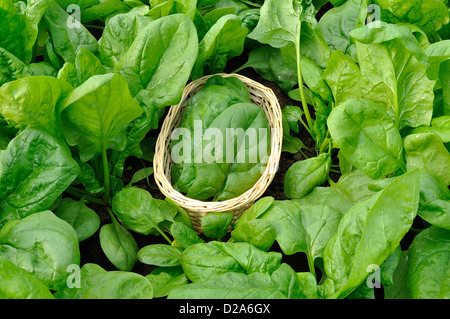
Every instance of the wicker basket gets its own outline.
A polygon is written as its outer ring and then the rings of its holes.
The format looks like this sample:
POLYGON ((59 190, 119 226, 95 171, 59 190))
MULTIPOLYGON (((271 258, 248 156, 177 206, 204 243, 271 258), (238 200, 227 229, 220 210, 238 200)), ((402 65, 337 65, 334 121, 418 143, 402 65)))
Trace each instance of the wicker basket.
POLYGON ((174 201, 190 215, 194 228, 198 233, 202 233, 201 218, 210 212, 232 212, 235 220, 263 194, 272 181, 278 168, 282 145, 282 118, 280 106, 277 99, 272 90, 252 80, 237 74, 216 74, 224 77, 237 77, 248 87, 250 95, 251 101, 262 108, 265 112, 271 131, 271 146, 270 153, 265 170, 259 179, 251 189, 239 196, 228 200, 215 202, 208 202, 192 199, 185 196, 173 188, 171 182, 171 172, 172 160, 170 154, 170 139, 172 131, 180 124, 187 102, 192 95, 198 92, 209 78, 214 75, 205 76, 190 83, 185 87, 179 104, 172 106, 169 111, 165 119, 158 137, 156 145, 153 165, 154 169, 154 177, 157 184, 162 193, 174 201))

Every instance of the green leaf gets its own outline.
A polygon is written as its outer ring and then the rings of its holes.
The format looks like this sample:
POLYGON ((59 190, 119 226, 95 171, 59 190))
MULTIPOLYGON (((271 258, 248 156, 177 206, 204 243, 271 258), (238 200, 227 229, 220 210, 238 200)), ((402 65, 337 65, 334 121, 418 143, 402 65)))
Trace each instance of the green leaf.
POLYGON ((438 136, 431 133, 420 133, 418 134, 412 134, 407 136, 404 141, 405 154, 408 170, 412 170, 416 168, 423 168, 441 178, 447 186, 450 184, 450 154, 438 136))
POLYGON ((27 216, 50 208, 53 203, 75 179, 79 172, 79 168, 66 145, 41 129, 27 128, 10 142, 7 148, 0 157, 0 227, 9 220, 22 218, 27 216))
POLYGON ((336 233, 327 244, 323 254, 325 274, 327 278, 321 286, 321 291, 326 298, 344 298, 360 285, 369 274, 372 265, 381 265, 388 256, 396 249, 404 235, 408 232, 416 215, 419 202, 419 172, 416 170, 405 174, 391 182, 386 188, 369 199, 354 206, 343 216, 336 233))
POLYGON ((168 296, 169 299, 256 299, 286 299, 286 296, 281 292, 271 283, 269 278, 260 273, 254 273, 247 275, 242 273, 228 272, 212 278, 204 282, 191 284, 175 288, 171 290, 168 296))
POLYGON ((114 219, 112 224, 104 224, 100 230, 100 244, 104 253, 114 266, 123 271, 131 271, 134 267, 137 260, 138 246, 132 234, 114 219))
POLYGON ((322 75, 323 78, 331 89, 335 102, 335 106, 337 106, 349 99, 362 97, 360 85, 360 70, 357 64, 349 57, 339 50, 332 51, 332 53, 328 64, 322 75))
MULTIPOLYGON (((75 63, 75 58, 77 53, 81 48, 85 48, 95 54, 98 52, 98 44, 96 39, 81 23, 75 27, 67 23, 70 19, 69 14, 56 3, 52 3, 44 15, 43 19, 48 27, 51 37, 47 40, 52 42, 54 48, 54 52, 61 58, 63 62, 68 62, 75 63)), ((56 61, 52 61, 55 67, 59 67, 56 61)), ((62 65, 64 63, 57 62, 62 65)))
POLYGON ((362 95, 367 99, 384 104, 387 111, 399 129, 406 127, 416 127, 422 125, 429 125, 432 117, 434 96, 433 92, 434 82, 427 78, 427 58, 421 49, 412 29, 407 26, 382 24, 380 28, 366 26, 352 31, 351 35, 356 41, 358 59, 361 70, 361 85, 362 95))
POLYGON ((225 56, 226 60, 233 57, 241 55, 243 51, 245 39, 248 33, 248 29, 241 26, 241 20, 234 14, 221 17, 210 29, 199 43, 199 47, 198 56, 192 71, 192 78, 195 79, 201 77, 204 73, 206 67, 210 68, 206 74, 212 74, 224 71, 222 67, 215 65, 218 56, 225 56))
POLYGON ((161 108, 178 103, 188 79, 198 53, 198 39, 195 27, 191 19, 183 14, 174 14, 156 20, 148 24, 143 30, 139 32, 127 51, 122 57, 115 69, 127 77, 132 95, 143 103, 156 105, 156 107, 161 108))
POLYGON ((153 290, 151 285, 146 278, 136 273, 120 271, 106 271, 97 265, 87 263, 81 268, 80 279, 80 288, 68 287, 64 289, 60 290, 55 293, 55 297, 59 299, 149 299, 153 298, 153 290))
POLYGON ((379 5, 381 9, 381 15, 383 16, 383 20, 393 23, 411 23, 416 25, 426 32, 431 32, 439 30, 445 24, 449 23, 449 15, 447 6, 445 1, 441 0, 433 1, 435 0, 423 0, 417 1, 409 0, 405 1, 395 0, 391 1, 383 0, 376 0, 375 3, 379 5))
POLYGON ((212 212, 213 213, 209 213, 202 217, 201 222, 202 229, 205 235, 205 236, 219 240, 225 236, 228 232, 229 228, 233 221, 233 213, 221 212, 216 213, 212 212))
POLYGON ((253 246, 247 243, 228 243, 213 241, 206 243, 193 245, 187 248, 181 255, 181 264, 185 273, 193 283, 202 282, 228 272, 235 272, 249 274, 258 272, 270 274, 280 266, 281 254, 274 252, 264 252, 253 246))
POLYGON ((331 163, 331 158, 329 153, 321 153, 319 156, 296 162, 287 170, 284 181, 284 191, 287 198, 301 198, 308 194, 315 187, 323 183, 327 180, 331 163))
POLYGON ((418 215, 431 224, 446 229, 450 229, 450 190, 441 178, 424 170, 421 170, 420 189, 420 201, 418 215))
POLYGON ((376 179, 394 172, 400 168, 404 168, 402 146, 403 142, 399 132, 391 118, 376 104, 369 100, 363 99, 350 99, 335 108, 331 113, 327 121, 330 133, 335 143, 347 160, 351 162, 354 166, 362 170, 371 178, 376 179))
POLYGON ((408 284, 410 288, 411 296, 415 299, 450 299, 450 266, 449 262, 450 250, 450 231, 433 226, 431 226, 418 234, 414 239, 409 249, 409 256, 408 284))
POLYGON ((273 205, 260 219, 269 221, 272 225, 276 233, 276 239, 282 250, 286 255, 290 255, 300 252, 306 252, 310 265, 313 265, 315 259, 322 256, 323 250, 328 241, 335 232, 342 216, 340 212, 326 205, 314 203, 305 205, 300 205, 295 201, 276 201, 273 205))
POLYGON ((107 21, 101 37, 98 42, 99 44, 99 59, 106 65, 113 68, 119 64, 123 57, 127 53, 128 49, 134 40, 149 23, 154 20, 149 17, 147 17, 134 12, 126 12, 128 13, 118 14, 113 16, 107 21))
POLYGON ((299 16, 295 11, 293 5, 293 1, 283 1, 269 0, 264 2, 264 3, 260 10, 260 19, 256 27, 248 36, 250 38, 271 46, 277 48, 285 47, 289 42, 295 43, 299 26, 299 16))
POLYGON ((163 212, 159 209, 159 205, 147 191, 143 189, 133 187, 131 188, 124 188, 115 195, 112 201, 112 209, 122 223, 132 230, 145 235, 149 235, 153 228, 158 229, 158 224, 166 220, 163 212))
POLYGON ((33 274, 48 286, 51 290, 58 290, 66 284, 66 280, 70 273, 67 271, 69 266, 74 265, 79 265, 80 261, 80 254, 77 235, 72 227, 64 221, 58 218, 50 211, 43 211, 29 216, 23 219, 8 222, 0 231, 0 256, 6 257, 19 267, 33 274))
POLYGON ((180 257, 183 250, 182 248, 165 244, 154 244, 143 247, 139 250, 138 254, 138 258, 142 263, 164 267, 171 267, 180 266, 180 257))
POLYGON ((11 261, 4 257, 0 256, 0 280, 2 283, 0 290, 0 299, 54 299, 54 298, 48 287, 34 275, 18 267, 11 261))
POLYGON ((0 47, 10 52, 28 65, 33 56, 33 48, 37 39, 38 31, 38 25, 42 17, 52 2, 48 0, 29 0, 22 11, 19 5, 16 6, 15 2, 11 0, 3 0, 0 4, 0 19, 2 22, 0 29, 0 33, 2 37, 0 41, 0 47))
POLYGON ((8 122, 25 127, 28 126, 36 126, 44 129, 55 136, 62 136, 62 131, 60 113, 60 104, 62 99, 73 89, 63 81, 49 76, 31 76, 7 83, 0 88, 0 112, 8 122))
POLYGON ((205 242, 203 241, 205 240, 201 239, 193 229, 184 223, 180 222, 176 222, 171 225, 170 229, 170 233, 173 237, 177 244, 183 248, 186 248, 194 244, 201 243, 205 242))
POLYGON ((76 201, 69 198, 65 198, 63 202, 55 211, 55 215, 70 224, 74 229, 77 234, 79 242, 83 241, 91 236, 99 229, 100 225, 100 219, 96 212, 85 205, 84 201, 76 201))
POLYGON ((97 154, 101 154, 110 148, 121 151, 125 148, 126 140, 126 129, 128 124, 142 114, 143 110, 130 94, 125 78, 117 74, 94 75, 85 82, 70 93, 62 103, 62 117, 64 133, 67 141, 69 145, 73 146, 78 145, 80 152, 80 157, 83 161, 87 161, 97 154))
POLYGON ((248 221, 240 222, 239 224, 231 233, 232 238, 237 242, 247 242, 260 249, 264 251, 268 251, 273 244, 276 238, 276 233, 272 225, 269 221, 258 219, 248 221))
POLYGON ((326 42, 332 51, 339 50, 343 53, 353 58, 356 58, 356 49, 354 44, 351 40, 349 35, 350 31, 356 28, 362 27, 365 23, 369 1, 365 0, 348 0, 343 4, 334 8, 332 8, 325 12, 319 21, 318 26, 326 42))
POLYGON ((155 298, 164 297, 168 295, 172 289, 176 287, 181 286, 188 284, 188 280, 181 267, 159 267, 155 269, 145 277, 150 283, 153 289, 153 297, 155 298))

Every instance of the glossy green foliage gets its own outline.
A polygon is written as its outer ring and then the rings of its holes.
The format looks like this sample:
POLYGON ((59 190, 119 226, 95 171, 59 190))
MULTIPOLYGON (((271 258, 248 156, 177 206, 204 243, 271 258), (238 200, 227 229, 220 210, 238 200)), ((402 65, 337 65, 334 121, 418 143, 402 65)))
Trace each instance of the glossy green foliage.
POLYGON ((269 151, 270 135, 268 124, 264 111, 256 105, 250 102, 249 93, 244 84, 238 78, 223 78, 218 75, 208 80, 203 87, 188 103, 179 127, 180 131, 179 141, 172 141, 171 148, 175 164, 172 168, 172 179, 174 187, 191 198, 206 200, 210 198, 217 200, 224 200, 239 196, 253 186, 262 174, 269 151))

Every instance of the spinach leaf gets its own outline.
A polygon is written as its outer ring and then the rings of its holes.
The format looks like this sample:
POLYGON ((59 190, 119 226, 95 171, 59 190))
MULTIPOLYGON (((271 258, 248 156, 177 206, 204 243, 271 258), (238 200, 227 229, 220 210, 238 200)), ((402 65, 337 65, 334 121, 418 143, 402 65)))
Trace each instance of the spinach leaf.
POLYGON ((419 203, 419 170, 414 170, 399 177, 392 182, 383 190, 370 198, 354 206, 343 216, 336 233, 326 245, 323 253, 324 267, 327 278, 320 287, 325 298, 344 298, 363 282, 362 281, 369 275, 368 270, 369 265, 380 265, 396 249, 404 235, 408 232, 416 215, 419 203))
POLYGON ((408 171, 417 168, 423 168, 441 178, 447 186, 450 184, 450 174, 449 170, 450 160, 450 154, 438 136, 431 133, 421 133, 417 134, 412 134, 407 136, 404 141, 405 153, 408 171))
POLYGON ((31 76, 7 83, 0 88, 0 102, 1 100, 0 112, 7 121, 21 127, 32 126, 36 126, 46 130, 53 135, 62 137, 62 130, 60 114, 61 101, 72 89, 64 81, 48 76, 31 76))
POLYGON ((56 216, 70 224, 74 229, 77 234, 79 243, 80 242, 92 236, 99 228, 100 226, 100 219, 97 213, 93 210, 85 205, 84 201, 76 201, 70 198, 65 198, 55 211, 56 216))
POLYGON ((65 287, 54 294, 57 299, 151 299, 153 296, 153 290, 151 285, 146 278, 136 273, 121 271, 107 271, 97 265, 88 263, 81 267, 79 288, 69 287, 65 287))
POLYGON ((321 76, 326 82, 332 92, 334 98, 335 106, 337 106, 349 99, 362 97, 360 82, 360 78, 361 76, 359 67, 351 58, 338 49, 332 52, 328 65, 321 76))
POLYGON ((450 240, 450 231, 435 226, 431 226, 419 233, 414 239, 409 249, 408 260, 409 265, 408 272, 408 283, 412 297, 416 299, 448 299, 450 295, 449 268, 450 240))
POLYGON ((319 156, 296 162, 287 170, 284 181, 284 190, 287 198, 301 198, 308 194, 315 187, 323 183, 327 180, 331 163, 331 158, 329 153, 321 153, 319 156))
POLYGON ((439 30, 441 27, 449 22, 449 16, 448 9, 445 4, 445 1, 433 1, 429 0, 411 1, 412 0, 405 1, 393 0, 395 1, 377 0, 374 2, 382 8, 381 14, 384 16, 383 20, 393 23, 410 23, 415 24, 426 32, 431 32, 439 30))
MULTIPOLYGON (((356 28, 362 27, 364 25, 369 1, 365 0, 349 0, 341 5, 326 11, 319 21, 318 26, 325 40, 332 51, 339 50, 350 57, 356 58, 356 49, 354 44, 349 35, 350 31, 356 28)), ((329 66, 333 66, 330 62, 329 66)))
POLYGON ((117 74, 108 74, 91 76, 88 80, 78 87, 73 90, 65 99, 62 105, 62 117, 64 133, 67 141, 69 145, 73 146, 77 145, 80 152, 80 157, 82 161, 90 160, 95 154, 104 154, 106 150, 112 148, 120 151, 125 148, 126 140, 126 129, 128 124, 142 114, 143 110, 130 94, 125 78, 117 74))
POLYGON ((411 29, 406 26, 382 24, 380 28, 376 28, 368 26, 353 30, 350 34, 356 41, 358 59, 361 70, 361 89, 364 97, 373 101, 384 104, 387 111, 399 129, 406 127, 416 127, 422 125, 430 125, 433 109, 433 95, 434 82, 427 78, 426 57, 411 29))
POLYGON ((80 261, 80 254, 77 235, 74 230, 69 224, 55 216, 51 211, 43 211, 29 216, 20 220, 10 221, 0 230, 0 255, 9 259, 19 267, 33 274, 48 286, 51 290, 58 290, 66 284, 66 279, 70 273, 66 271, 70 265, 79 265, 80 261))
POLYGON ((204 74, 206 66, 208 69, 208 75, 224 71, 224 64, 218 63, 222 58, 226 62, 229 58, 241 55, 244 48, 244 42, 249 30, 241 26, 241 20, 235 15, 225 15, 218 20, 205 35, 199 43, 199 51, 198 56, 192 71, 192 78, 195 79, 200 77, 204 74))
POLYGON ((116 70, 126 77, 132 94, 139 101, 145 105, 154 104, 158 109, 178 103, 198 54, 198 38, 193 21, 183 14, 174 14, 156 20, 150 23, 139 32, 117 65, 116 70))
POLYGON ((171 267, 180 266, 180 257, 183 250, 182 248, 165 244, 154 244, 143 247, 139 250, 138 254, 138 258, 142 263, 164 267, 171 267))
POLYGON ((0 299, 54 299, 52 293, 46 285, 34 275, 18 267, 8 259, 0 255, 0 278, 2 285, 0 289, 0 299))
POLYGON ((399 132, 394 123, 384 111, 376 104, 369 100, 361 99, 351 99, 343 103, 332 111, 327 121, 330 133, 336 145, 347 159, 356 167, 362 170, 371 178, 376 179, 392 173, 401 168, 405 169, 405 164, 403 158, 402 146, 403 142, 399 132))
POLYGON ((74 63, 77 52, 82 48, 84 48, 90 51, 94 54, 98 52, 98 44, 95 38, 81 23, 79 27, 73 27, 68 24, 69 14, 56 3, 51 3, 44 15, 43 19, 48 27, 51 35, 47 40, 48 41, 47 50, 50 44, 53 48, 55 57, 50 60, 53 65, 58 68, 62 66, 66 62, 74 63))
POLYGON ((270 274, 280 266, 281 254, 274 252, 264 252, 247 243, 229 243, 210 241, 212 242, 196 244, 188 247, 181 255, 181 265, 188 278, 194 283, 201 282, 228 272, 235 272, 249 274, 257 272, 270 274))
POLYGON ((22 218, 27 216, 50 208, 53 203, 75 179, 79 171, 79 167, 72 157, 67 145, 41 129, 28 128, 14 138, 0 157, 0 228, 9 220, 22 218))
POLYGON ((99 236, 100 240, 100 244, 104 253, 111 262, 113 264, 120 270, 125 271, 131 271, 134 267, 137 260, 138 246, 132 234, 119 223, 111 214, 112 222, 111 224, 106 224, 101 227, 99 236))

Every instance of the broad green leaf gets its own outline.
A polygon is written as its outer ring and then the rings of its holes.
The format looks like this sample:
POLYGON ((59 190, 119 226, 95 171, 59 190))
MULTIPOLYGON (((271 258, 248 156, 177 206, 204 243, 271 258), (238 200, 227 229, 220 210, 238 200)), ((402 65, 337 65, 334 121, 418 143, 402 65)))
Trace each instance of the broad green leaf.
POLYGON ((110 18, 106 23, 105 28, 99 41, 99 59, 106 65, 113 68, 117 66, 137 36, 153 19, 133 12, 127 12, 129 13, 117 14, 110 18))
POLYGON ((261 17, 256 27, 248 36, 250 38, 271 46, 277 48, 285 47, 289 42, 295 43, 297 38, 297 34, 299 31, 299 16, 294 9, 293 5, 293 1, 283 1, 269 0, 264 2, 264 3, 260 10, 261 17))
POLYGON ((276 239, 282 250, 286 255, 290 255, 300 252, 306 253, 309 261, 312 266, 316 257, 321 257, 324 248, 330 238, 334 235, 342 215, 340 212, 326 205, 313 203, 305 205, 300 205, 294 200, 292 201, 276 201, 273 205, 260 219, 269 221, 274 229, 276 234, 276 239))
POLYGON ((408 277, 408 284, 410 288, 411 296, 415 299, 450 299, 450 230, 446 230, 435 226, 431 226, 418 234, 414 239, 409 249, 409 253, 408 258, 409 262, 408 277))
POLYGON ((413 130, 412 133, 433 133, 439 137, 443 143, 449 143, 450 141, 450 117, 449 115, 446 115, 442 116, 433 118, 431 122, 431 126, 427 127, 428 126, 421 126, 413 130))
POLYGON ((191 284, 175 288, 171 290, 168 296, 169 299, 255 299, 286 299, 287 297, 275 287, 268 277, 260 273, 253 273, 249 275, 233 272, 227 272, 203 282, 191 284))
POLYGON ((66 279, 71 273, 67 271, 69 266, 74 265, 79 265, 80 261, 80 254, 77 235, 74 230, 69 224, 55 216, 51 211, 43 211, 29 216, 23 219, 8 222, 0 231, 0 255, 7 258, 19 267, 34 275, 45 283, 51 290, 58 290, 66 284, 66 279))
POLYGON ((100 240, 100 244, 104 253, 114 266, 123 271, 131 271, 134 267, 137 260, 138 246, 131 232, 130 232, 122 226, 114 219, 112 224, 106 224, 101 227, 99 236, 100 240))
POLYGON ((194 244, 201 243, 205 242, 204 241, 203 239, 199 237, 197 233, 190 227, 184 223, 182 222, 176 222, 171 225, 170 229, 170 233, 178 245, 182 247, 182 248, 186 248, 194 244))
POLYGON ((198 53, 198 39, 195 27, 191 19, 183 14, 174 14, 156 20, 148 24, 144 29, 139 32, 127 51, 122 57, 115 70, 126 76, 133 96, 140 95, 136 98, 141 101, 152 101, 147 103, 155 104, 156 107, 161 108, 178 103, 181 97, 183 89, 187 82, 198 53))
POLYGON ((388 186, 368 199, 354 206, 343 216, 336 233, 327 244, 323 253, 324 268, 327 278, 321 286, 322 294, 327 298, 344 298, 362 283, 369 274, 373 265, 381 265, 388 256, 396 249, 404 235, 408 232, 416 215, 419 203, 419 171, 417 170, 405 174, 391 182, 388 186))
POLYGON ((393 276, 393 286, 384 287, 385 299, 412 299, 411 296, 407 278, 408 274, 409 261, 409 250, 404 250, 406 251, 402 251, 398 265, 395 270, 393 276))
POLYGON ((158 228, 158 224, 162 222, 166 219, 163 212, 159 208, 157 203, 150 194, 150 193, 143 189, 133 187, 131 188, 125 188, 117 193, 112 200, 112 209, 122 223, 131 230, 146 235, 150 234, 153 228, 158 228))
POLYGON ((77 70, 78 79, 78 83, 81 84, 87 80, 94 75, 105 74, 106 72, 105 68, 98 58, 90 51, 82 47, 77 53, 75 60, 75 66, 77 70))
POLYGON ((315 187, 323 183, 327 180, 331 163, 331 156, 327 153, 321 153, 319 156, 296 162, 287 170, 284 180, 284 191, 287 198, 301 198, 308 194, 315 187))
POLYGON ((195 79, 201 77, 204 73, 206 67, 208 71, 207 74, 221 73, 226 65, 216 65, 219 57, 224 56, 226 61, 230 58, 241 55, 243 51, 245 39, 249 30, 241 26, 241 20, 235 15, 227 15, 220 18, 205 35, 199 44, 198 51, 198 56, 192 71, 192 78, 195 79))
POLYGON ((0 92, 0 112, 8 122, 25 127, 29 125, 40 127, 55 136, 62 136, 62 132, 60 114, 60 102, 72 89, 65 82, 50 76, 31 76, 25 78, 10 82, 1 87, 0 92))
POLYGON ((276 233, 271 223, 268 221, 260 219, 254 219, 249 221, 241 221, 231 233, 232 238, 237 242, 247 242, 260 249, 264 251, 268 251, 273 244, 276 238, 276 233))
POLYGON ((238 226, 240 222, 245 222, 253 220, 259 218, 265 211, 271 207, 274 202, 274 197, 270 196, 266 196, 259 199, 253 204, 240 216, 236 222, 236 226, 238 226))
POLYGON ((23 10, 12 0, 3 0, 0 4, 0 19, 2 23, 0 27, 0 34, 2 34, 0 42, 0 46, 14 55, 27 64, 30 62, 33 56, 33 50, 38 34, 38 25, 42 17, 52 2, 49 0, 32 0, 28 1, 23 10))
POLYGON ((364 25, 367 13, 367 8, 370 1, 364 0, 348 0, 343 4, 334 8, 332 8, 325 12, 319 21, 318 26, 326 42, 332 51, 339 50, 345 54, 353 58, 356 58, 356 49, 354 44, 351 40, 349 34, 351 30, 361 27, 364 25))
POLYGON ((83 241, 91 236, 99 229, 100 225, 100 219, 97 213, 93 210, 85 205, 84 201, 76 201, 70 198, 66 198, 63 202, 55 211, 56 216, 70 224, 74 229, 77 234, 79 242, 83 241))
POLYGON ((253 246, 247 243, 229 243, 214 241, 206 243, 193 245, 187 248, 181 255, 181 265, 185 273, 191 281, 195 283, 204 281, 228 272, 235 272, 249 274, 256 272, 270 274, 280 266, 281 254, 276 252, 264 252, 253 246))
POLYGON ((356 41, 358 59, 361 70, 361 88, 364 98, 384 104, 387 111, 399 129, 406 127, 416 127, 422 125, 430 125, 433 109, 433 95, 434 82, 428 79, 426 66, 427 60, 416 39, 411 29, 406 26, 384 24, 379 28, 367 26, 351 31, 351 35, 356 41))
POLYGON ((139 250, 138 254, 138 258, 142 263, 152 265, 163 267, 171 267, 180 266, 180 257, 183 250, 182 248, 165 244, 153 244, 144 247, 139 250))
POLYGON ((438 136, 432 133, 420 133, 418 134, 412 134, 407 136, 404 141, 405 156, 408 170, 412 170, 416 168, 423 168, 441 178, 447 186, 450 184, 450 154, 438 136))
POLYGON ((420 185, 420 201, 418 213, 421 217, 432 225, 447 229, 450 229, 450 190, 441 178, 424 170, 421 170, 420 185))
POLYGON ((7 148, 0 157, 0 227, 9 220, 22 218, 27 216, 50 208, 53 203, 75 179, 79 172, 79 167, 73 158, 66 144, 40 129, 28 128, 21 133, 10 142, 7 148))
POLYGON ((219 240, 225 236, 228 232, 229 228, 233 221, 233 214, 225 212, 209 213, 202 217, 201 222, 202 229, 205 235, 205 236, 219 240))
POLYGON ((85 28, 83 24, 79 23, 79 25, 72 25, 68 22, 70 18, 69 14, 63 9, 55 3, 52 3, 44 15, 43 19, 48 27, 51 37, 47 41, 51 39, 54 51, 57 55, 56 59, 62 59, 63 62, 52 61, 55 67, 58 67, 57 62, 61 67, 64 62, 69 62, 74 63, 77 52, 82 48, 84 48, 90 51, 94 54, 98 52, 98 44, 96 38, 85 28))
POLYGON ((101 154, 110 148, 121 151, 125 148, 126 140, 126 130, 128 124, 142 114, 143 110, 130 94, 125 78, 117 74, 109 74, 92 76, 85 82, 70 93, 62 103, 62 117, 64 133, 67 141, 69 145, 73 146, 78 145, 80 152, 80 157, 83 161, 87 161, 97 154, 101 154))
POLYGON ((17 266, 7 258, 0 256, 0 280, 2 284, 0 288, 0 299, 55 299, 47 286, 35 276, 17 266))
POLYGON ((441 0, 433 1, 435 0, 422 0, 418 1, 410 0, 390 0, 392 1, 384 0, 376 0, 375 3, 379 5, 381 9, 381 14, 383 17, 383 21, 387 21, 393 23, 411 23, 416 25, 426 32, 431 32, 439 30, 445 24, 449 23, 449 15, 447 6, 445 1, 441 0))
POLYGON ((115 271, 106 271, 99 266, 94 264, 86 264, 81 268, 79 288, 70 287, 57 291, 54 296, 58 299, 149 299, 153 298, 153 290, 151 285, 145 277, 133 272, 115 271))
POLYGON ((153 289, 153 297, 155 298, 164 297, 168 295, 172 289, 178 286, 182 286, 188 284, 188 280, 181 267, 159 267, 155 269, 145 277, 150 283, 153 289))
POLYGON ((328 64, 322 75, 323 79, 326 81, 332 92, 336 106, 352 98, 358 98, 362 97, 360 85, 360 70, 357 64, 349 57, 339 50, 332 51, 332 53, 328 64))
POLYGON ((400 168, 405 168, 403 157, 403 141, 397 128, 389 116, 376 104, 371 100, 361 99, 350 99, 340 105, 333 110, 327 120, 329 130, 334 142, 343 154, 347 160, 351 162, 354 166, 362 170, 371 178, 376 179, 394 172, 400 168))

